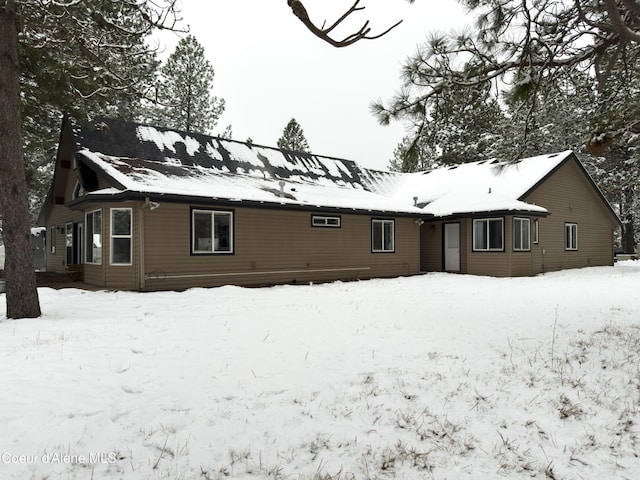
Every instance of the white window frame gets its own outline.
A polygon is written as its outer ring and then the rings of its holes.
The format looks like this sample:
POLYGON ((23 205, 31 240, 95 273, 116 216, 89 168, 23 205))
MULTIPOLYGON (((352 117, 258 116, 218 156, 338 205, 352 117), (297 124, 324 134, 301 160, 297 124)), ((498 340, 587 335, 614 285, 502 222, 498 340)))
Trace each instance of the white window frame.
POLYGON ((312 215, 312 226, 320 228, 341 228, 341 216, 332 216, 312 215))
POLYGON ((531 221, 529 218, 519 217, 514 217, 513 222, 513 251, 524 252, 531 250, 531 221), (518 228, 520 232, 520 245, 516 245, 516 232, 518 228))
POLYGON ((56 253, 56 238, 57 230, 55 225, 50 227, 49 228, 49 236, 50 238, 48 239, 49 243, 49 253, 54 254, 56 253))
POLYGON ((495 217, 493 218, 474 219, 473 222, 472 234, 473 252, 504 252, 505 239, 504 230, 504 218, 500 217, 495 217), (491 239, 489 226, 490 222, 500 222, 501 228, 501 243, 500 247, 491 247, 490 242, 491 239), (486 247, 479 246, 475 243, 477 238, 476 229, 478 224, 485 224, 486 226, 485 230, 486 234, 486 247))
POLYGON ((565 230, 564 240, 565 244, 565 251, 578 251, 578 224, 571 222, 565 222, 564 226, 565 230))
POLYGON ((537 218, 533 221, 533 244, 538 244, 539 242, 539 222, 537 218))
POLYGON ((191 255, 230 255, 234 254, 234 212, 231 210, 216 210, 191 208, 191 244, 190 249, 191 255), (211 248, 205 250, 196 248, 196 234, 195 230, 196 226, 195 217, 196 214, 206 214, 211 215, 211 248), (215 220, 216 216, 229 216, 229 250, 216 249, 215 226, 215 220))
POLYGON ((133 263, 133 212, 132 208, 126 207, 119 208, 110 208, 110 215, 110 265, 115 266, 131 266, 133 263), (119 239, 129 239, 129 262, 117 262, 114 258, 114 242, 119 239), (125 211, 129 212, 129 234, 120 234, 114 233, 114 213, 125 211))
POLYGON ((371 228, 371 249, 372 253, 395 253, 395 220, 383 219, 372 219, 371 228), (381 245, 377 246, 376 243, 376 230, 380 230, 381 245))
POLYGON ((85 217, 85 263, 89 264, 98 265, 102 265, 103 241, 103 236, 102 232, 103 220, 102 209, 97 209, 92 211, 86 212, 85 217), (99 227, 100 231, 96 234, 95 229, 96 226, 95 221, 95 214, 100 213, 100 222, 99 227), (99 244, 96 248, 94 240, 96 239, 96 235, 99 243, 99 244), (96 262, 96 252, 98 258, 96 262), (88 219, 91 215, 91 221, 88 219))

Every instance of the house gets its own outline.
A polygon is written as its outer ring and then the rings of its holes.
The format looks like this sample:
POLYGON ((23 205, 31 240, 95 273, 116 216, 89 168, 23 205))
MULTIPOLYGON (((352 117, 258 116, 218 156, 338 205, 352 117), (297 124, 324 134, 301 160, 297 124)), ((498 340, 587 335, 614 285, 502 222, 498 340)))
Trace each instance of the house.
POLYGON ((613 231, 619 220, 574 154, 568 152, 522 160, 514 165, 485 161, 426 173, 406 174, 370 170, 348 160, 284 150, 111 119, 101 119, 88 126, 66 116, 62 126, 53 183, 38 220, 48 230, 47 271, 82 273, 85 282, 104 288, 144 290, 181 289, 197 286, 252 285, 358 279, 416 274, 425 271, 444 271, 505 276, 535 274, 543 271, 613 263, 613 231))
POLYGON ((556 270, 613 264, 613 244, 614 232, 620 225, 620 221, 611 206, 576 156, 570 151, 523 159, 514 163, 505 163, 494 160, 469 163, 412 175, 401 188, 406 191, 420 191, 419 204, 435 216, 421 229, 421 271, 444 271, 497 276, 515 276, 532 275, 556 270))

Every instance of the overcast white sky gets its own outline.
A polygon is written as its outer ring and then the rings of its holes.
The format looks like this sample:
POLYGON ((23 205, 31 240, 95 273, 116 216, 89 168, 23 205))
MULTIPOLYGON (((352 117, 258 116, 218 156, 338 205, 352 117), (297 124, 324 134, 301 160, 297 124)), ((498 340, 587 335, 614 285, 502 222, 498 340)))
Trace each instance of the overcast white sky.
MULTIPOLYGON (((432 31, 450 31, 453 27, 471 23, 455 0, 418 0, 412 6, 404 0, 361 0, 364 11, 354 13, 345 23, 347 30, 356 30, 368 19, 374 32, 380 32, 402 18, 404 23, 380 40, 365 40, 346 48, 335 48, 312 35, 292 13, 285 0, 182 0, 182 15, 191 32, 205 48, 206 56, 215 69, 214 94, 226 100, 226 110, 214 133, 219 133, 230 123, 233 128, 233 138, 240 141, 252 137, 255 143, 274 147, 285 126, 292 117, 299 121, 313 153, 354 160, 369 168, 386 169, 395 147, 405 133, 403 124, 381 127, 370 112, 370 103, 377 99, 389 99, 400 86, 400 70, 404 61, 432 31)), ((353 4, 353 0, 303 0, 309 14, 316 24, 333 21, 353 4)), ((178 38, 173 34, 161 37, 168 55, 173 51, 178 38)))

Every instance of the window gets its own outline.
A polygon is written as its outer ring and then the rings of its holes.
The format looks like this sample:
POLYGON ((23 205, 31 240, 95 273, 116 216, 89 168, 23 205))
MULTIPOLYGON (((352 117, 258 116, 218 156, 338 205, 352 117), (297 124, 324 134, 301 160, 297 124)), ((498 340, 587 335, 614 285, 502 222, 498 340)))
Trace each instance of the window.
POLYGON ((513 229, 513 240, 514 244, 513 247, 515 251, 530 251, 530 219, 526 218, 514 218, 513 229))
POLYGON ((312 218, 312 226, 317 227, 340 228, 341 226, 341 218, 338 216, 317 216, 313 215, 312 218))
POLYGON ((111 237, 110 252, 112 265, 132 265, 132 208, 113 208, 111 211, 111 237))
POLYGON ((394 252, 394 220, 384 220, 372 219, 372 252, 377 253, 387 253, 394 252))
POLYGON ((86 263, 97 264, 101 264, 102 260, 102 210, 96 210, 86 214, 86 263))
POLYGON ((481 219, 473 221, 473 251, 504 251, 504 237, 503 218, 494 218, 492 219, 481 219))
POLYGON ((192 209, 192 245, 191 250, 192 254, 228 254, 233 253, 233 212, 226 211, 200 210, 192 209))
POLYGON ((578 225, 574 223, 565 223, 565 250, 573 251, 578 250, 578 225))
POLYGON ((84 188, 78 180, 77 179, 72 196, 72 199, 76 199, 85 195, 85 193, 86 193, 84 188))
POLYGON ((539 242, 539 224, 538 219, 535 219, 533 225, 533 242, 534 244, 538 244, 539 242))
POLYGON ((49 228, 49 252, 53 254, 57 253, 56 252, 56 228, 57 227, 53 226, 49 228))

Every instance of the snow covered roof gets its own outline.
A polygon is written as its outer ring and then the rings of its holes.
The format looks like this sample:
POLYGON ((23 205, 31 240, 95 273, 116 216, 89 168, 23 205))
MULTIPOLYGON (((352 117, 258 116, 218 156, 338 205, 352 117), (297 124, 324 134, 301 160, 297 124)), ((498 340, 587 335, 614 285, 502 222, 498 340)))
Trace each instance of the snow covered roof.
POLYGON ((94 127, 82 126, 69 118, 78 158, 93 170, 102 172, 112 180, 112 188, 90 192, 92 196, 110 196, 131 193, 153 196, 184 196, 210 201, 254 203, 325 209, 340 209, 438 217, 483 212, 523 211, 541 215, 547 212, 543 207, 526 203, 522 197, 571 155, 570 151, 525 159, 512 163, 482 161, 420 173, 406 174, 367 169, 352 161, 307 153, 295 152, 213 137, 109 119, 100 119, 94 127))
POLYGON ((573 154, 571 150, 562 152, 522 159, 515 162, 503 162, 496 160, 479 161, 407 175, 397 194, 397 200, 418 197, 418 203, 435 216, 439 217, 480 212, 503 211, 515 210, 541 213, 548 212, 545 208, 522 201, 526 194, 573 154))
POLYGON ((84 127, 71 120, 71 126, 77 151, 83 162, 108 175, 116 188, 94 191, 90 195, 112 195, 125 191, 147 194, 196 197, 209 200, 252 202, 309 207, 360 210, 406 214, 425 215, 423 210, 401 200, 394 200, 384 193, 394 190, 403 177, 401 174, 365 169, 352 161, 305 153, 283 150, 236 141, 126 122, 103 119, 93 128, 84 127))

